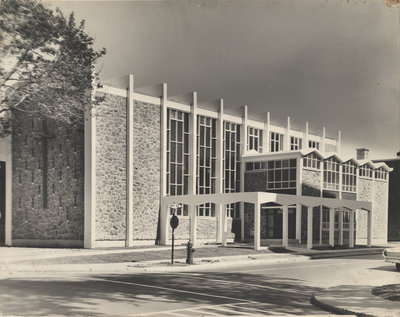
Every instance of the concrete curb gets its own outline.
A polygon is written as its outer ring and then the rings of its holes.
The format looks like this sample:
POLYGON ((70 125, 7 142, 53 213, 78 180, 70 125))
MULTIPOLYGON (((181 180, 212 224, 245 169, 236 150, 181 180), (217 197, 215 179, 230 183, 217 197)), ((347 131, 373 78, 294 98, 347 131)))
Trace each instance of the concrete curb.
POLYGON ((376 317, 373 315, 371 315, 363 313, 355 312, 339 307, 329 304, 319 300, 315 297, 314 293, 310 299, 310 303, 315 306, 327 312, 339 315, 350 315, 360 317, 376 317))
POLYGON ((337 251, 335 252, 331 251, 320 251, 317 253, 306 253, 308 252, 302 253, 296 253, 298 254, 302 254, 310 257, 311 260, 318 259, 339 258, 341 257, 371 255, 380 254, 383 252, 384 248, 376 248, 372 249, 362 249, 347 251, 349 250, 337 251))

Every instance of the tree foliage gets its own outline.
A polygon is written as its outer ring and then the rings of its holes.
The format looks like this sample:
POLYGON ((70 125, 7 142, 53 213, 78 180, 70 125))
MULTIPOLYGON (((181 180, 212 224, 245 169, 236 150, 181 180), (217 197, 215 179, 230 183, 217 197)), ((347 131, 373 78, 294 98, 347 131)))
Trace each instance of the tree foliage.
POLYGON ((93 48, 94 39, 85 33, 83 20, 77 26, 73 12, 67 19, 58 8, 54 11, 36 0, 0 0, 0 127, 0 137, 9 134, 11 126, 15 121, 16 112, 53 119, 63 123, 83 123, 83 112, 95 106, 102 101, 100 96, 93 97, 92 93, 99 74, 94 70, 95 63, 107 52, 104 48, 98 51, 93 48))

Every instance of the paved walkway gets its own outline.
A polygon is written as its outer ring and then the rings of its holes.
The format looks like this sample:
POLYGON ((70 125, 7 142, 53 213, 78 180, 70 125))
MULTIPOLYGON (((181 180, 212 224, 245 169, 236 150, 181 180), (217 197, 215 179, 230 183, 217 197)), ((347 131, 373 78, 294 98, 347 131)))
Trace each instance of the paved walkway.
MULTIPOLYGON (((186 265, 186 258, 176 258, 171 266, 170 252, 171 246, 163 247, 131 249, 109 249, 105 250, 65 249, 33 248, 10 248, 4 247, 0 248, 0 271, 3 277, 6 273, 12 274, 16 272, 79 272, 84 273, 101 272, 125 273, 129 271, 163 272, 174 271, 190 271, 222 266, 250 265, 254 263, 260 264, 309 261, 309 257, 287 253, 272 253, 266 248, 260 252, 256 252, 251 249, 242 249, 234 248, 230 250, 212 245, 196 247, 197 252, 206 255, 201 257, 194 256, 194 265, 186 265), (107 257, 90 262, 91 258, 102 256, 118 257, 131 258, 120 262, 107 262, 107 257), (137 258, 143 259, 138 262, 130 260, 137 258), (151 260, 157 255, 161 259, 151 260)), ((186 253, 185 246, 179 246, 175 248, 181 254, 186 253)))

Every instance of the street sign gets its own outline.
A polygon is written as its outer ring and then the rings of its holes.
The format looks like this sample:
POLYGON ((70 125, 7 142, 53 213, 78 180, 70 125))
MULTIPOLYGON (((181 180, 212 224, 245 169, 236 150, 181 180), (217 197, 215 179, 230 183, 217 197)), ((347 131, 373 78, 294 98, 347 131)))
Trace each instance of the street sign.
POLYGON ((170 221, 170 225, 173 230, 177 228, 179 224, 179 219, 175 214, 171 217, 170 221))

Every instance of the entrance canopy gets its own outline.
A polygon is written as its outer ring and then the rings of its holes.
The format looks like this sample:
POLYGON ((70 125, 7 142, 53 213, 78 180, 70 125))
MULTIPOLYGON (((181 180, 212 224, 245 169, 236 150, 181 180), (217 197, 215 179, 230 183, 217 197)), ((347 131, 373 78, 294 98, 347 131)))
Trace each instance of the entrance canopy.
MULTIPOLYGON (((195 195, 166 196, 161 198, 161 244, 167 244, 168 238, 168 220, 170 207, 177 204, 188 205, 189 209, 190 225, 190 236, 192 243, 196 243, 197 222, 196 219, 196 206, 207 203, 212 203, 216 204, 216 212, 218 220, 217 236, 217 240, 226 245, 226 212, 224 207, 228 204, 240 202, 254 204, 254 249, 260 249, 260 221, 261 205, 267 203, 274 203, 282 206, 283 214, 282 235, 283 247, 288 247, 288 207, 295 205, 297 206, 302 205, 307 207, 307 247, 312 248, 312 227, 313 207, 325 206, 330 209, 329 226, 329 245, 334 246, 334 215, 335 209, 346 209, 351 211, 351 215, 352 223, 354 223, 354 211, 359 210, 364 210, 368 211, 368 246, 371 246, 372 240, 372 202, 330 198, 303 196, 263 192, 239 192, 235 193, 209 194, 195 195)), ((301 209, 297 208, 298 212, 296 230, 296 236, 300 235, 301 222, 299 217, 301 209)), ((244 225, 244 214, 241 212, 241 229, 244 225)), ((354 239, 351 238, 350 247, 354 246, 354 239)), ((354 227, 351 223, 350 227, 353 233, 354 227)), ((243 238, 243 229, 242 231, 242 240, 243 238)))
POLYGON ((325 206, 329 208, 346 208, 351 210, 362 209, 370 211, 372 207, 372 202, 329 198, 305 196, 301 196, 286 194, 282 194, 263 192, 239 192, 237 193, 209 194, 197 195, 164 196, 162 199, 161 205, 167 206, 172 203, 179 203, 189 205, 198 205, 206 203, 225 204, 229 204, 237 202, 244 202, 254 204, 260 204, 272 202, 282 205, 289 205, 300 204, 308 207, 325 206))

